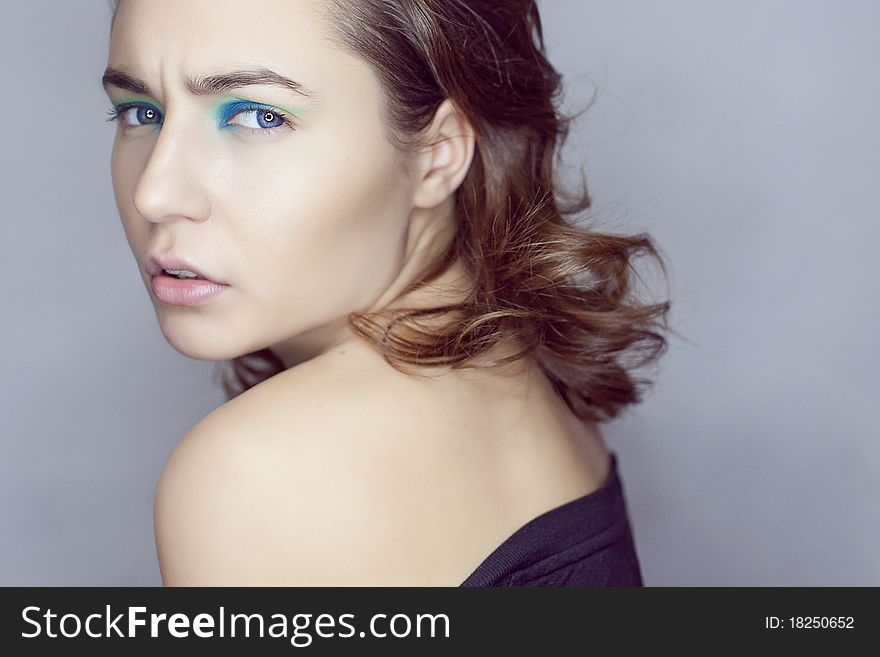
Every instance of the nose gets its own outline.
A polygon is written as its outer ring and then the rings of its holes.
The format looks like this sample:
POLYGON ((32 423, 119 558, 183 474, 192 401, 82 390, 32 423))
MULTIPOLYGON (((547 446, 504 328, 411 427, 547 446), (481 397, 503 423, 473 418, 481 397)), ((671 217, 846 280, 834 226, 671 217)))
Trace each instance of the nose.
POLYGON ((206 187, 208 172, 205 158, 206 146, 198 144, 198 135, 192 133, 193 122, 189 122, 191 133, 187 133, 187 127, 182 119, 177 125, 167 120, 158 128, 159 134, 140 177, 134 192, 133 203, 140 215, 151 223, 162 223, 182 218, 194 221, 204 221, 210 214, 210 205, 206 187))

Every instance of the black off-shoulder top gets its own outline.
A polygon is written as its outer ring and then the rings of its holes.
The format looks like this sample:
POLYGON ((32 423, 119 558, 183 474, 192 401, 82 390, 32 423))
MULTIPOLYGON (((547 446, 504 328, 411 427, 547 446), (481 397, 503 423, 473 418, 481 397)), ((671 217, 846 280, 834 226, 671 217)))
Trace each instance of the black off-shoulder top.
POLYGON ((567 587, 604 587, 643 586, 640 566, 633 539, 622 483, 617 470, 617 456, 612 450, 610 472, 605 482, 598 490, 554 508, 528 522, 502 542, 458 587, 512 587, 516 586, 567 587))

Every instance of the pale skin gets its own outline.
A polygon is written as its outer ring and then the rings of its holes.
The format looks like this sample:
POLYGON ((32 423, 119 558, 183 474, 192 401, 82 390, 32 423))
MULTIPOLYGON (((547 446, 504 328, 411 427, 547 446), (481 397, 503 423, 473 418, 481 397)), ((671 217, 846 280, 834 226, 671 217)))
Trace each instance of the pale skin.
POLYGON ((130 110, 120 118, 111 158, 114 193, 127 238, 167 341, 180 353, 202 360, 224 360, 272 347, 288 368, 215 410, 194 426, 170 455, 157 488, 154 524, 163 585, 458 585, 508 536, 535 516, 597 489, 609 475, 609 453, 597 426, 577 420, 530 357, 507 367, 479 371, 433 368, 427 381, 397 372, 346 327, 346 313, 395 306, 429 306, 459 298, 470 282, 459 265, 431 286, 398 299, 399 292, 449 241, 454 226, 453 197, 469 169, 475 149, 473 129, 450 101, 443 102, 423 136, 424 149, 405 159, 387 139, 380 109, 384 91, 368 64, 337 47, 317 0, 290 0, 270 6, 231 0, 123 0, 111 34, 108 65, 146 82, 149 94, 107 86, 111 102, 138 102, 154 112, 130 110), (169 306, 154 298, 145 266, 149 252, 181 254, 231 287, 220 297, 198 307, 169 306), (188 77, 259 66, 301 82, 312 97, 266 85, 234 89, 215 96, 192 96, 183 82, 188 77), (254 111, 239 113, 221 130, 216 111, 232 98, 244 99, 287 114, 296 126, 258 135, 246 130, 267 130, 254 111))

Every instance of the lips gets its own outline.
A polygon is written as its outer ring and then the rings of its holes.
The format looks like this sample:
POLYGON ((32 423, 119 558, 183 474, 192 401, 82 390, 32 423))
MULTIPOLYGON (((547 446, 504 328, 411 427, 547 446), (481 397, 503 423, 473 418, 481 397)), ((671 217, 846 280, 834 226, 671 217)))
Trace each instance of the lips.
POLYGON ((152 277, 163 274, 163 270, 169 269, 182 270, 180 269, 188 270, 194 273, 201 279, 222 285, 228 284, 219 280, 185 258, 173 255, 152 255, 149 256, 146 268, 147 273, 152 277))

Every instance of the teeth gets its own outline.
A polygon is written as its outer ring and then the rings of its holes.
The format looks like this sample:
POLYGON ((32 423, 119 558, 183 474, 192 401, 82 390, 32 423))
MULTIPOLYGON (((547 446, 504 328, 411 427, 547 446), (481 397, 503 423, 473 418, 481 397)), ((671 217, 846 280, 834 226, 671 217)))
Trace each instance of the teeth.
POLYGON ((179 270, 175 269, 165 269, 166 272, 171 275, 180 278, 197 278, 198 275, 188 270, 182 269, 179 270))

